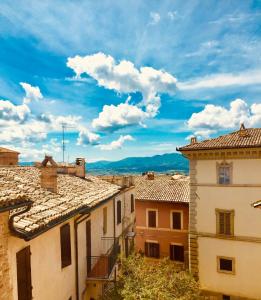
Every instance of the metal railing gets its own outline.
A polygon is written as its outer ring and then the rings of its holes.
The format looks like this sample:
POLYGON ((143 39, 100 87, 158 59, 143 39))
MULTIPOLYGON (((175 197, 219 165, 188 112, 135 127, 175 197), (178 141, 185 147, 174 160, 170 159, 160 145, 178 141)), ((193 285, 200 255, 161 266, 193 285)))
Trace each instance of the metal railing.
POLYGON ((102 279, 108 279, 117 261, 117 259, 119 252, 119 245, 115 243, 108 254, 106 254, 98 256, 88 256, 87 259, 87 277, 89 278, 102 279))

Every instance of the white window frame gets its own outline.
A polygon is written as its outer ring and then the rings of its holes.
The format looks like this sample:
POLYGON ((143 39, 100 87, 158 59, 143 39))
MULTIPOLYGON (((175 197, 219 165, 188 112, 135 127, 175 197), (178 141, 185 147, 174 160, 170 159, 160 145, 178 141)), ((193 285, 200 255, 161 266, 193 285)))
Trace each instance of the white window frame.
POLYGON ((146 208, 146 227, 150 229, 157 228, 158 228, 158 209, 148 208, 146 208), (155 211, 156 213, 156 227, 149 227, 149 221, 148 212, 151 211, 155 211))
POLYGON ((170 213, 170 229, 174 231, 180 231, 184 229, 183 218, 183 210, 171 210, 170 213), (173 222, 172 213, 174 212, 179 212, 181 215, 181 229, 174 229, 173 226, 173 222))

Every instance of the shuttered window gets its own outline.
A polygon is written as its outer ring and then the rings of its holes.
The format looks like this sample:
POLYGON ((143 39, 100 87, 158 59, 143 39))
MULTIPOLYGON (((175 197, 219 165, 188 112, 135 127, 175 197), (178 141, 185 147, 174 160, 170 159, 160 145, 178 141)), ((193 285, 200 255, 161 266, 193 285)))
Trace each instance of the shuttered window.
POLYGON ((64 224, 60 229, 60 235, 61 253, 61 264, 62 268, 63 268, 70 265, 71 263, 71 248, 70 229, 70 225, 68 224, 64 224))
POLYGON ((232 182, 232 164, 224 163, 218 164, 217 162, 217 173, 218 179, 217 177, 218 184, 231 184, 232 182))
POLYGON ((181 212, 172 212, 172 229, 179 230, 183 229, 182 228, 182 216, 181 212))
POLYGON ((105 235, 107 232, 107 207, 104 207, 103 210, 103 234, 105 235))
POLYGON ((234 211, 228 210, 221 210, 217 209, 216 211, 217 225, 217 233, 220 234, 225 235, 229 235, 227 236, 233 235, 234 229, 234 211))
POLYGON ((148 222, 148 227, 150 227, 155 228, 157 225, 157 219, 156 221, 157 215, 156 216, 157 212, 154 210, 148 210, 147 214, 148 222))
POLYGON ((145 242, 145 255, 148 257, 156 258, 160 258, 160 247, 159 243, 147 242, 145 242))
POLYGON ((17 270, 17 282, 18 300, 30 300, 32 299, 32 295, 31 274, 31 263, 30 254, 31 256, 30 250, 30 246, 28 246, 20 251, 16 254, 17 270))
POLYGON ((134 212, 134 196, 135 195, 131 194, 131 213, 134 212))
POLYGON ((180 262, 184 262, 184 246, 180 245, 170 245, 170 259, 176 261, 180 262))
POLYGON ((117 224, 120 224, 121 222, 121 201, 119 201, 121 200, 117 201, 117 224))

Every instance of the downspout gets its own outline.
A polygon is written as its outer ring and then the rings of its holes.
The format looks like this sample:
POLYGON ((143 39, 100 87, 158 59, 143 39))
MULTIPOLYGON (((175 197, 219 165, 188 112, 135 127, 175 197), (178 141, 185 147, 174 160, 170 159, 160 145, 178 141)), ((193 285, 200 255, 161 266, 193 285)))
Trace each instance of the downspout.
MULTIPOLYGON (((116 225, 115 210, 115 206, 116 208, 115 203, 116 197, 114 197, 113 200, 113 222, 114 226, 113 227, 113 232, 114 244, 113 246, 115 250, 116 235, 116 225)), ((114 278, 116 281, 116 268, 114 271, 114 278)))
POLYGON ((76 293, 76 300, 79 300, 79 277, 78 270, 79 272, 78 259, 78 225, 90 217, 90 213, 88 212, 89 213, 78 216, 74 221, 74 225, 75 247, 75 273, 76 279, 75 277, 76 293))

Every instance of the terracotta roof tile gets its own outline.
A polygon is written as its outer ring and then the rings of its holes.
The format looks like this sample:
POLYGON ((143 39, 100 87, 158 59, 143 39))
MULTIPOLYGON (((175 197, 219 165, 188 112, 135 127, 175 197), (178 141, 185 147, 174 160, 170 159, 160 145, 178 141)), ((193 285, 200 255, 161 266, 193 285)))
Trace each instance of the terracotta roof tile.
POLYGON ((203 142, 197 142, 178 148, 179 151, 194 150, 198 150, 219 149, 223 149, 244 148, 257 147, 261 147, 261 128, 248 128, 250 129, 241 130, 224 135, 212 139, 201 141, 203 142))
POLYGON ((136 193, 135 198, 138 200, 162 201, 165 202, 184 202, 189 203, 189 177, 185 176, 181 176, 180 178, 175 179, 171 176, 163 175, 155 175, 153 180, 148 180, 146 175, 144 176, 139 176, 135 177, 135 181, 136 193))
POLYGON ((67 216, 82 208, 87 207, 91 208, 102 201, 111 197, 119 191, 119 187, 90 175, 83 179, 73 176, 62 174, 58 174, 58 194, 52 193, 40 187, 40 170, 34 167, 14 167, 8 168, 2 167, 0 170, 0 201, 8 201, 14 197, 21 195, 25 195, 29 200, 33 202, 32 208, 27 212, 19 216, 14 218, 14 226, 27 232, 32 232, 41 228, 56 220, 67 216))

